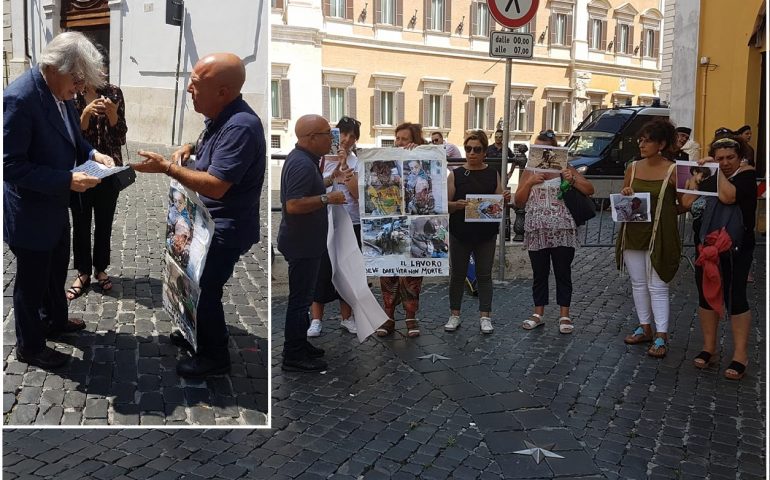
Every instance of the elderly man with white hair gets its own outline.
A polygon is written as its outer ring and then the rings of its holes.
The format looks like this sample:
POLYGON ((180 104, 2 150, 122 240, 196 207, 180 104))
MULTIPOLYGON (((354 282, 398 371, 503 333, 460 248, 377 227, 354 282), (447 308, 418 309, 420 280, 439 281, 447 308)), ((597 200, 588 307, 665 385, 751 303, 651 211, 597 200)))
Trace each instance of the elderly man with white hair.
POLYGON ((66 363, 70 357, 47 346, 45 337, 54 338, 60 334, 80 330, 86 327, 82 319, 68 319, 68 306, 65 294, 65 284, 70 252, 70 227, 68 209, 71 191, 82 192, 100 183, 97 178, 81 173, 71 173, 72 168, 90 159, 109 166, 115 165, 111 158, 96 151, 81 135, 80 122, 73 103, 75 93, 85 85, 97 85, 101 83, 102 56, 85 36, 76 32, 65 32, 56 37, 44 48, 38 65, 23 74, 5 89, 3 96, 4 111, 3 158, 4 201, 3 208, 4 240, 16 257, 16 273, 13 297, 14 315, 17 341, 16 356, 20 361, 46 369, 53 369, 66 363))

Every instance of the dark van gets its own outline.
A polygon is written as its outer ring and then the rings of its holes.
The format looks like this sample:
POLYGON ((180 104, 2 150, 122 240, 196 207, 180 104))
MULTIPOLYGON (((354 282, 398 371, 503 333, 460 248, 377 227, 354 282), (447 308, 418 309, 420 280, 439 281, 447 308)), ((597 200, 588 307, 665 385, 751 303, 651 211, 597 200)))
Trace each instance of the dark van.
POLYGON ((574 132, 565 145, 568 149, 569 162, 581 173, 588 175, 622 176, 629 161, 639 157, 637 135, 642 126, 649 121, 669 117, 669 109, 660 107, 626 106, 607 109, 599 109, 590 113, 574 132))

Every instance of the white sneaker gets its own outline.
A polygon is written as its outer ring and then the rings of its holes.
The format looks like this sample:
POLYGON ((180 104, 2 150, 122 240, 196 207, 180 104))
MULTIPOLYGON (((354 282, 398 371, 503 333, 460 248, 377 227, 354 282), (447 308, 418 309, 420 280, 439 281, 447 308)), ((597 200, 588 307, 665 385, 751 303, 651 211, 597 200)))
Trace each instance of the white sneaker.
POLYGON ((489 334, 493 332, 494 328, 492 324, 491 318, 487 317, 481 317, 480 320, 480 329, 482 333, 489 334))
POLYGON ((448 321, 444 326, 444 330, 450 332, 456 331, 459 326, 460 326, 461 320, 459 316, 451 315, 450 314, 448 321))
POLYGON ((307 331, 307 337, 316 337, 320 336, 322 328, 321 321, 322 320, 317 319, 313 319, 310 326, 307 331))
POLYGON ((347 320, 343 319, 340 323, 341 327, 344 327, 349 333, 353 334, 357 334, 357 328, 354 317, 351 315, 347 320))

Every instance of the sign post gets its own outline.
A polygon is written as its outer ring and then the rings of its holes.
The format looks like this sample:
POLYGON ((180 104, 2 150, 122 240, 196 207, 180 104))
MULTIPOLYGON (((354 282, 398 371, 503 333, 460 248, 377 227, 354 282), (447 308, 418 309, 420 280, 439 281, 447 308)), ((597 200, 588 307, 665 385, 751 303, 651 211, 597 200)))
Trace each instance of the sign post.
MULTIPOLYGON (((533 35, 502 31, 493 31, 490 35, 490 57, 506 58, 504 115, 503 120, 503 146, 501 168, 501 182, 507 187, 507 165, 510 128, 512 58, 533 58, 534 40, 533 35)), ((510 29, 520 27, 528 23, 536 14, 539 4, 539 0, 488 0, 487 4, 491 15, 501 25, 510 29)), ((503 282, 505 271, 505 231, 508 208, 503 210, 503 216, 500 226, 498 252, 498 280, 503 282)))

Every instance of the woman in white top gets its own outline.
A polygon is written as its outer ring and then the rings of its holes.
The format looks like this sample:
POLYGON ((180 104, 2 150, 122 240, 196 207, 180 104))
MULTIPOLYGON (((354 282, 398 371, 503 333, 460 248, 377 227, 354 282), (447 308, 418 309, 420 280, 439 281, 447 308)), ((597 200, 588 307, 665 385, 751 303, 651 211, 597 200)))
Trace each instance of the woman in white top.
MULTIPOLYGON (((344 206, 352 221, 355 234, 360 248, 360 222, 358 196, 358 159, 355 154, 355 145, 360 135, 360 122, 344 115, 338 122, 336 126, 340 131, 340 144, 337 157, 326 155, 322 161, 321 167, 327 192, 335 190, 341 191, 345 194, 346 202, 344 206)), ((307 334, 308 338, 320 336, 325 303, 340 299, 341 324, 348 332, 356 334, 357 330, 351 307, 339 296, 332 283, 332 268, 328 252, 322 259, 316 283, 311 310, 312 319, 307 334)))

